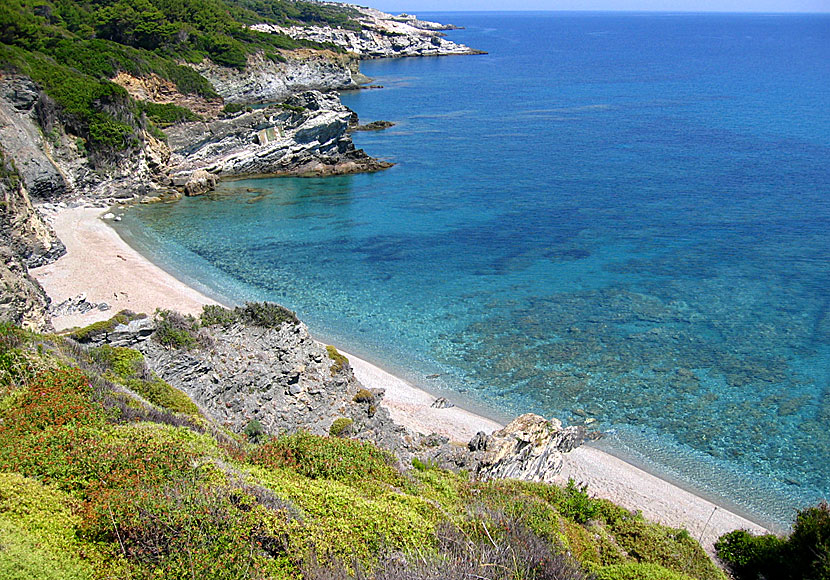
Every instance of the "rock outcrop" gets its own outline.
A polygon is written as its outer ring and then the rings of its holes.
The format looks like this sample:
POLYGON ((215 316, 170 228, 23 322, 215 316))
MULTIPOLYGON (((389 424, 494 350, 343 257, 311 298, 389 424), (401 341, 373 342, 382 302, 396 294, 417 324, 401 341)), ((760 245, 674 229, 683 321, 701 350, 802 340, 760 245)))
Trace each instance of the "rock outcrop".
POLYGON ((218 66, 206 59, 201 63, 192 66, 211 83, 217 92, 229 103, 268 103, 281 101, 293 94, 309 90, 330 91, 356 88, 367 79, 359 73, 359 61, 354 55, 307 49, 280 52, 282 62, 273 60, 262 53, 249 55, 247 66, 242 70, 218 66))
POLYGON ((360 15, 355 19, 361 24, 361 30, 357 31, 347 29, 318 26, 300 26, 284 27, 268 24, 255 24, 250 28, 262 32, 285 34, 293 38, 333 44, 364 59, 371 58, 414 56, 430 56, 472 54, 480 54, 481 52, 447 40, 440 31, 455 28, 454 26, 422 21, 413 16, 406 15, 394 16, 375 9, 358 6, 349 6, 360 15))
POLYGON ((35 331, 42 331, 50 328, 48 309, 49 300, 42 288, 29 274, 23 259, 7 246, 0 245, 0 321, 14 324, 35 331))
POLYGON ((393 423, 387 411, 380 406, 383 391, 369 392, 356 380, 347 362, 338 363, 331 358, 325 346, 313 340, 304 324, 285 323, 277 329, 262 328, 238 323, 226 328, 220 326, 203 329, 209 347, 186 350, 169 349, 152 340, 146 340, 148 320, 144 321, 131 332, 127 325, 119 325, 110 334, 108 340, 139 349, 144 354, 149 366, 163 379, 186 393, 217 422, 239 432, 253 420, 257 420, 268 434, 276 434, 304 430, 321 435, 328 435, 334 421, 343 418, 351 420, 348 435, 357 439, 368 440, 393 451, 403 451, 406 430, 393 423))
POLYGON ((563 462, 562 454, 570 451, 580 445, 586 438, 585 428, 581 426, 574 426, 563 429, 558 419, 547 420, 536 414, 525 414, 515 419, 503 429, 489 436, 480 432, 469 444, 470 450, 478 455, 477 476, 484 480, 507 478, 536 482, 552 483, 555 477, 561 470, 563 462))
POLYGON ((203 170, 215 176, 229 176, 275 174, 307 174, 326 175, 372 171, 387 168, 390 164, 373 159, 360 150, 356 150, 347 131, 352 112, 341 104, 337 95, 309 91, 293 96, 280 105, 240 113, 230 118, 222 118, 211 122, 182 124, 168 129, 169 145, 171 149, 170 172, 175 185, 184 186, 196 171, 203 170))
MULTIPOLYGON (((51 146, 43 137, 53 128, 41 128, 38 122, 37 106, 43 101, 43 96, 32 81, 23 76, 0 73, 0 142, 4 151, 16 161, 16 168, 28 191, 35 197, 43 199, 54 199, 68 192, 71 187, 70 179, 55 163, 49 153, 51 146)), ((57 132, 51 134, 57 138, 57 132)))
POLYGON ((54 260, 65 252, 65 248, 32 205, 25 183, 13 160, 7 159, 0 150, 0 261, 0 321, 9 322, 34 330, 41 331, 49 328, 48 306, 49 300, 42 288, 28 273, 28 268, 38 266, 54 260))

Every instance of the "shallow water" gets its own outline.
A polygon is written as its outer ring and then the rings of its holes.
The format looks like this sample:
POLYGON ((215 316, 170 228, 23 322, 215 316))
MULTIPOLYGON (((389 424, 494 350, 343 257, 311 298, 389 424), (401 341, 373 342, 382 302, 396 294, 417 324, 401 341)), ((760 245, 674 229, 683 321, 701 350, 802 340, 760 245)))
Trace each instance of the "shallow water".
POLYGON ((120 226, 133 244, 156 261, 227 298, 276 300, 295 310, 317 334, 393 369, 431 390, 462 394, 500 418, 529 410, 575 423, 593 419, 616 451, 648 462, 649 467, 728 500, 763 522, 784 524, 796 510, 830 494, 830 81, 830 20, 827 16, 617 14, 464 14, 431 15, 468 27, 450 37, 491 53, 485 56, 371 61, 361 67, 386 89, 347 93, 342 99, 366 121, 386 119, 398 124, 385 132, 355 134, 357 145, 398 165, 380 174, 320 179, 259 179, 225 183, 211 196, 131 209, 120 226))

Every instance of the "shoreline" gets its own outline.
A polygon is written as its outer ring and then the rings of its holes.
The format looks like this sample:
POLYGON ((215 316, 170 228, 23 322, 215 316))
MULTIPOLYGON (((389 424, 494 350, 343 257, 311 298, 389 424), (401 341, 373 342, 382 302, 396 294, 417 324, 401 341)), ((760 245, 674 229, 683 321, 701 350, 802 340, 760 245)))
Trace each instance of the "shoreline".
MULTIPOLYGON (((83 293, 90 302, 105 302, 111 306, 110 310, 62 316, 52 319, 57 331, 108 319, 122 308, 152 314, 156 308, 172 309, 187 314, 199 315, 203 305, 219 303, 184 283, 134 250, 100 217, 108 211, 102 208, 79 207, 63 209, 46 215, 68 252, 53 263, 31 270, 30 274, 38 280, 54 304, 83 293)), ((650 520, 673 527, 685 528, 712 555, 714 541, 722 534, 735 529, 747 529, 756 533, 767 533, 767 529, 729 510, 604 451, 588 445, 584 445, 564 455, 564 466, 556 481, 566 483, 569 478, 588 485, 590 495, 608 499, 631 510, 637 510, 650 520)), ((427 392, 344 350, 338 349, 349 359, 357 379, 367 388, 383 388, 386 392, 382 405, 388 409, 395 422, 421 432, 435 432, 465 444, 480 430, 491 432, 502 427, 500 423, 462 408, 435 409, 430 406, 436 398, 427 392)))

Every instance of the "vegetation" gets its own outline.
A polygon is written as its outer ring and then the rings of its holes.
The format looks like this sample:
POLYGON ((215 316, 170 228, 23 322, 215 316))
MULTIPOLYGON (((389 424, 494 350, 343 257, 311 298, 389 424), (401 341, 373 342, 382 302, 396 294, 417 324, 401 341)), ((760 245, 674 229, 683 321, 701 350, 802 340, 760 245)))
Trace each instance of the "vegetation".
POLYGON ((715 546, 718 557, 727 565, 736 580, 820 580, 830 578, 830 506, 824 501, 817 506, 798 511, 791 535, 783 539, 773 535, 764 535, 756 536, 744 530, 736 530, 720 537, 715 546))
POLYGON ((334 376, 348 366, 349 363, 348 358, 343 355, 333 346, 327 344, 326 350, 329 357, 333 362, 330 368, 331 375, 334 376))
POLYGON ((469 579, 599 579, 724 580, 723 576, 686 532, 656 525, 611 503, 590 498, 583 487, 572 483, 565 487, 509 481, 478 482, 422 462, 403 473, 392 456, 368 443, 301 432, 269 438, 253 420, 240 435, 230 434, 196 414, 194 404, 178 405, 151 394, 149 385, 160 384, 136 350, 105 345, 89 348, 68 337, 36 335, 5 324, 0 332, 0 578, 279 578, 469 579))
POLYGON ((348 434, 351 426, 353 425, 353 419, 342 417, 335 420, 332 424, 329 430, 329 434, 333 437, 339 437, 348 434))
POLYGON ((229 309, 216 305, 206 305, 200 317, 202 324, 206 326, 221 326, 228 327, 234 324, 241 323, 262 328, 278 328, 286 323, 296 327, 300 322, 295 313, 278 304, 266 302, 246 302, 244 306, 229 309))
POLYGON ((108 333, 114 330, 118 325, 127 324, 132 321, 147 317, 143 314, 136 314, 128 310, 123 310, 118 312, 115 316, 105 321, 100 321, 79 329, 72 330, 69 335, 77 341, 84 343, 102 338, 108 333))
POLYGON ((210 346, 210 338, 201 328, 198 320, 190 315, 183 315, 177 312, 166 310, 157 310, 155 319, 156 325, 156 330, 152 338, 161 344, 174 349, 190 349, 198 346, 205 347, 210 346))
POLYGON ((246 26, 255 22, 269 22, 277 24, 325 24, 359 29, 352 10, 328 4, 287 0, 94 0, 87 2, 72 2, 68 0, 4 0, 0 5, 0 70, 18 72, 31 78, 51 99, 38 113, 44 132, 52 132, 58 125, 82 140, 92 162, 102 164, 132 151, 139 145, 141 128, 156 132, 158 128, 193 118, 193 113, 171 105, 136 104, 125 90, 111 81, 120 71, 139 77, 156 75, 173 83, 182 93, 214 98, 218 96, 211 84, 197 72, 181 62, 197 63, 207 58, 220 65, 240 69, 245 68, 249 54, 260 51, 276 60, 284 60, 279 51, 306 47, 339 51, 335 46, 293 39, 283 34, 269 34, 252 31, 246 26))
POLYGON ((354 395, 353 400, 354 402, 363 403, 370 403, 374 401, 374 394, 370 391, 364 388, 365 389, 359 389, 357 393, 354 395))
POLYGON ((179 123, 187 121, 195 121, 202 120, 202 117, 185 108, 169 103, 163 104, 159 104, 141 100, 138 104, 138 109, 157 127, 162 128, 179 123))

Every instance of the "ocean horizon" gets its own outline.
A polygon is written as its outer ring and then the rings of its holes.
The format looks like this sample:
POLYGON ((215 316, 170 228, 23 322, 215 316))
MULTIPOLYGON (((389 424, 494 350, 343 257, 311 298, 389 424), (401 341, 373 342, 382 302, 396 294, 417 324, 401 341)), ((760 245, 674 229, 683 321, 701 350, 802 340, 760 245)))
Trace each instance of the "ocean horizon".
POLYGON ((381 173, 323 178, 266 178, 224 182, 211 195, 129 209, 116 228, 136 249, 181 278, 225 302, 271 299, 295 310, 315 334, 430 391, 500 421, 528 411, 604 432, 601 447, 778 529, 786 529, 797 511, 830 496, 830 117, 830 15, 564 12, 480 13, 418 13, 419 18, 464 26, 449 36, 487 55, 363 61, 361 70, 384 88, 343 93, 342 100, 365 121, 386 120, 397 123, 383 132, 354 134, 355 145, 396 165, 381 173))

